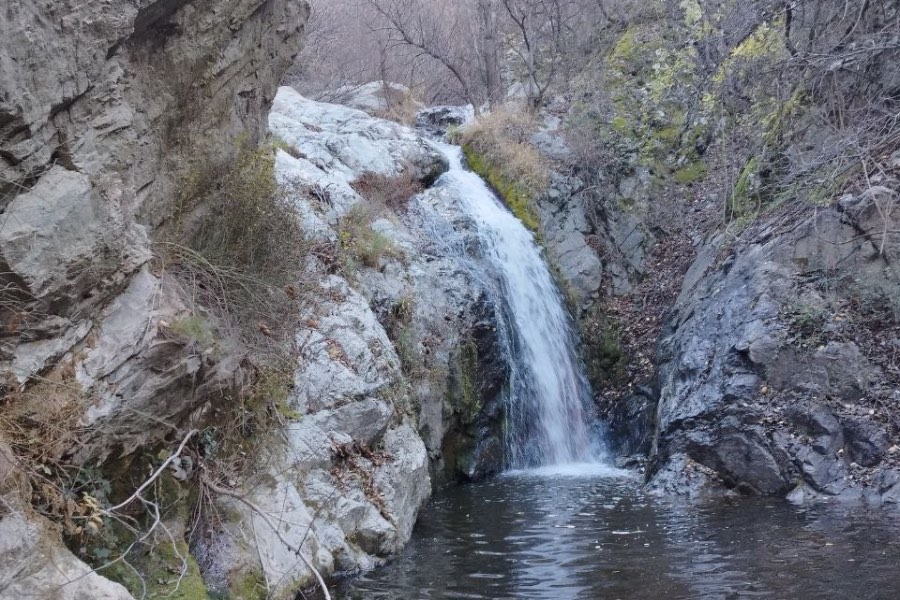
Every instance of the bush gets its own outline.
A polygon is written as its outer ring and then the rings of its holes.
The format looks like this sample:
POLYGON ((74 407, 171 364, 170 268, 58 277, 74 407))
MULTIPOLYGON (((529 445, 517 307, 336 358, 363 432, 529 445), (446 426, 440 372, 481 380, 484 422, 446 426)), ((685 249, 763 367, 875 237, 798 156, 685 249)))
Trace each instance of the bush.
POLYGON ((354 190, 371 203, 379 206, 383 206, 393 211, 400 211, 405 209, 410 199, 424 189, 422 183, 413 176, 409 169, 398 175, 385 175, 373 172, 367 172, 363 174, 351 184, 354 190))
MULTIPOLYGON (((303 297, 302 266, 313 245, 303 236, 294 206, 275 180, 274 151, 277 145, 269 144, 256 148, 242 147, 232 164, 188 178, 183 188, 179 213, 165 241, 161 242, 164 262, 190 286, 199 304, 210 310, 213 317, 235 327, 246 342, 275 337, 283 341, 291 340, 299 311, 297 304, 303 297)), ((201 340, 209 336, 196 330, 197 323, 187 322, 185 335, 201 340)), ((272 349, 276 346, 267 340, 260 348, 272 349)))
POLYGON ((383 93, 388 105, 386 109, 382 111, 377 111, 374 116, 393 121, 409 126, 414 124, 416 116, 422 105, 415 97, 411 91, 402 92, 385 86, 383 93))
POLYGON ((278 285, 286 283, 294 269, 285 269, 285 259, 298 258, 304 242, 295 211, 277 185, 274 172, 274 156, 271 147, 263 147, 255 150, 247 149, 241 151, 237 159, 218 182, 213 182, 204 199, 206 211, 204 217, 190 237, 188 245, 212 264, 229 269, 253 274, 265 281, 278 285))

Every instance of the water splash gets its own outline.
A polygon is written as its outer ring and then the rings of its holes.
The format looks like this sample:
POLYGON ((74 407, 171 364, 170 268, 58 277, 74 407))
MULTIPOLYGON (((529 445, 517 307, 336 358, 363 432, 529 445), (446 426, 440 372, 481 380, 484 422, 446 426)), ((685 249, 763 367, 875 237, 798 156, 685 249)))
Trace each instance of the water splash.
POLYGON ((479 176, 465 169, 460 148, 446 144, 437 144, 450 163, 450 168, 438 184, 453 189, 467 215, 476 223, 482 251, 498 275, 503 314, 509 333, 509 360, 511 372, 507 412, 506 450, 507 466, 517 468, 567 464, 600 462, 605 454, 597 418, 591 400, 589 385, 575 351, 576 337, 562 298, 532 233, 502 205, 493 192, 479 176))

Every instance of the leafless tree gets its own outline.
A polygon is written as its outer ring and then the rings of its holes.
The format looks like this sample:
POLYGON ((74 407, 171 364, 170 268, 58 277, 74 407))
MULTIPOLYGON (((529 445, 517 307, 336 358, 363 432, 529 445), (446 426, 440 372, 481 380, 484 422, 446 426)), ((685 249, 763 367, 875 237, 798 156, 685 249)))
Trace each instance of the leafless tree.
POLYGON ((474 54, 463 41, 471 38, 471 28, 474 23, 467 13, 468 3, 424 3, 417 0, 366 0, 369 4, 383 19, 383 24, 376 30, 385 34, 389 49, 412 49, 414 61, 425 57, 439 65, 456 80, 466 101, 473 105, 477 111, 485 99, 476 85, 478 68, 474 63, 474 54))
POLYGON ((567 37, 572 32, 568 22, 579 14, 576 3, 565 0, 500 0, 510 21, 511 35, 507 35, 507 42, 510 49, 519 59, 523 72, 523 82, 527 99, 531 106, 536 107, 541 105, 549 87, 554 81, 559 70, 567 37))

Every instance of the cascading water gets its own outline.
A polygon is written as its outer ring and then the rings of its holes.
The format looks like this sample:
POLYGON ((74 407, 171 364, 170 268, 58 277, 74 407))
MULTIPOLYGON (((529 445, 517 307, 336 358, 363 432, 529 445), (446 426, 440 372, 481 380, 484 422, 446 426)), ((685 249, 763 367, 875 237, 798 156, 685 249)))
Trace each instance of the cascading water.
POLYGON ((463 209, 476 224, 484 257, 490 262, 498 277, 504 319, 507 324, 511 374, 507 411, 506 450, 507 466, 515 468, 597 462, 603 457, 602 441, 586 378, 575 351, 575 334, 561 295, 531 232, 503 206, 494 193, 477 174, 464 169, 461 148, 446 144, 438 144, 450 163, 450 168, 440 181, 440 185, 452 187, 463 209))

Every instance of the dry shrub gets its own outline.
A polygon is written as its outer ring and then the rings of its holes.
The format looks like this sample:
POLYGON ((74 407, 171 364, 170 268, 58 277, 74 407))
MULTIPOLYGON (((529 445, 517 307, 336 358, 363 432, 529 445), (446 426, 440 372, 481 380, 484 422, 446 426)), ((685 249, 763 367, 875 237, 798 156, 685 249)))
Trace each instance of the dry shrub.
POLYGON ((517 181, 536 193, 540 193, 546 190, 549 180, 548 166, 538 151, 528 140, 531 134, 537 130, 537 124, 533 115, 529 112, 520 110, 510 106, 502 106, 482 116, 460 132, 460 144, 471 148, 493 164, 511 181, 517 181))
POLYGON ((246 385, 228 392, 216 404, 218 408, 210 416, 209 426, 202 430, 199 439, 199 450, 205 468, 214 480, 231 481, 239 478, 246 479, 264 471, 257 462, 266 455, 266 449, 274 447, 276 432, 283 431, 289 421, 300 419, 300 415, 292 408, 289 397, 293 382, 293 364, 289 362, 259 368, 248 381, 246 385))
POLYGON ((537 129, 537 123, 533 114, 510 105, 503 105, 480 117, 473 123, 460 132, 460 143, 469 146, 504 169, 511 179, 522 181, 532 189, 543 191, 548 183, 548 167, 535 147, 528 142, 529 138, 537 129))
POLYGON ((74 378, 74 370, 68 365, 62 365, 23 390, 15 390, 8 393, 0 401, 0 436, 7 441, 17 456, 26 460, 29 468, 42 468, 54 465, 63 459, 64 454, 72 450, 84 428, 79 423, 91 400, 74 378))
POLYGON ((275 180, 273 153, 269 147, 257 149, 244 149, 224 175, 205 192, 204 206, 206 214, 189 238, 189 246, 213 264, 227 269, 252 273, 258 277, 275 285, 286 284, 294 270, 286 268, 286 259, 303 257, 297 254, 304 248, 304 241, 295 212, 275 180))
POLYGON ((64 525, 67 535, 81 534, 87 522, 95 526, 99 509, 96 498, 102 495, 91 468, 73 463, 70 456, 76 449, 86 429, 81 420, 92 399, 75 380, 75 373, 71 363, 65 363, 23 389, 17 389, 11 382, 7 387, 10 391, 0 399, 0 439, 8 445, 9 453, 0 448, 0 471, 8 471, 0 474, 0 479, 11 478, 21 498, 29 499, 33 508, 50 519, 64 525))
POLYGON ((367 172, 362 175, 351 184, 354 190, 371 203, 379 206, 383 206, 395 212, 399 212, 405 209, 410 199, 424 189, 422 183, 413 176, 408 169, 399 175, 385 175, 373 172, 367 172))
POLYGON ((182 200, 184 214, 167 241, 161 243, 163 262, 187 284, 200 308, 210 311, 215 320, 235 329, 245 341, 264 349, 277 349, 271 338, 279 339, 281 349, 289 345, 300 310, 298 304, 307 297, 309 275, 304 275, 303 265, 315 244, 304 236, 294 208, 288 196, 275 180, 273 144, 256 148, 242 148, 234 162, 227 167, 196 178, 182 200))
POLYGON ((388 107, 383 111, 376 112, 375 116, 381 118, 397 122, 409 126, 413 126, 417 114, 422 106, 411 91, 401 91, 384 85, 384 96, 388 107))

